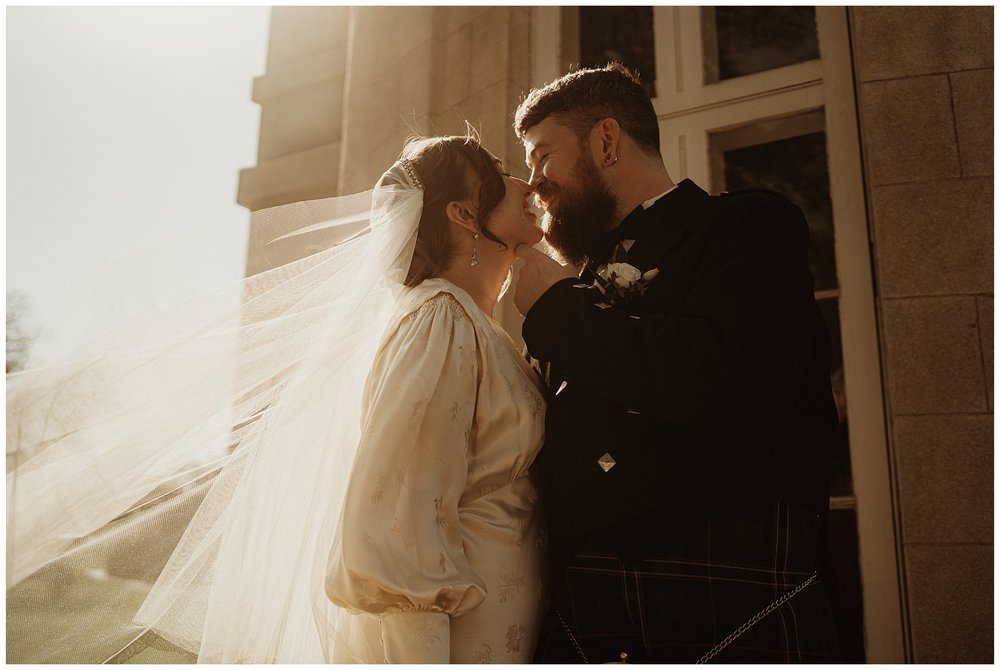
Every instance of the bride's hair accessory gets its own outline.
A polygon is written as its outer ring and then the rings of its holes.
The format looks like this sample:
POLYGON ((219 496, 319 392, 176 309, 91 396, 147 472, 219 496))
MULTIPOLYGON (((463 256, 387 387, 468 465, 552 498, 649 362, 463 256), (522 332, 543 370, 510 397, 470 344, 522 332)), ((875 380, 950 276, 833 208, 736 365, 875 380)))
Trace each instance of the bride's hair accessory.
POLYGON ((418 174, 413 164, 409 159, 403 158, 399 162, 402 166, 409 177, 413 185, 417 188, 422 190, 425 188, 423 183, 420 179, 418 174))
POLYGON ((478 256, 477 241, 479 237, 479 233, 475 233, 473 237, 472 246, 472 256, 470 264, 471 267, 478 267, 479 263, 478 256))

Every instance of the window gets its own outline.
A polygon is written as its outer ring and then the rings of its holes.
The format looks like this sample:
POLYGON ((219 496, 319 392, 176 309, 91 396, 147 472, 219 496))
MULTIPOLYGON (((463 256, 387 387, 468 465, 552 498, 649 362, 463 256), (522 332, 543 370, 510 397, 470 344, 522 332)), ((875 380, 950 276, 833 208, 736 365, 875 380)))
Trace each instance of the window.
POLYGON ((791 6, 753 7, 748 6, 702 7, 703 15, 706 83, 734 78, 819 58, 815 11, 815 7, 791 6))
POLYGON ((649 6, 643 7, 592 6, 575 8, 579 27, 579 45, 578 64, 582 67, 600 67, 612 61, 619 62, 637 72, 650 97, 656 97, 656 68, 655 64, 653 8, 649 6))
POLYGON ((837 403, 840 426, 835 447, 829 525, 828 577, 831 597, 839 627, 838 636, 844 661, 864 663, 863 624, 857 530, 857 507, 852 480, 839 308, 840 292, 837 278, 824 115, 821 109, 789 116, 755 122, 732 129, 710 133, 709 145, 713 187, 720 190, 737 190, 747 188, 766 188, 782 193, 802 209, 810 228, 809 256, 817 302, 830 334, 832 347, 831 383, 837 403))

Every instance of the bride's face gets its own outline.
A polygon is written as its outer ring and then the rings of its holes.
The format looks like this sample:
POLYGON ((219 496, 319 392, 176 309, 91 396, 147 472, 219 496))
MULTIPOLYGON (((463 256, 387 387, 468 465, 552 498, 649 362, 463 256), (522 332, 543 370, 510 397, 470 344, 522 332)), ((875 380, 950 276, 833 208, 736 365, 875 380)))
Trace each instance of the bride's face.
POLYGON ((505 195, 490 214, 486 225, 490 232, 498 239, 504 242, 512 252, 519 244, 534 245, 541 241, 544 233, 532 208, 531 202, 533 190, 527 182, 504 173, 505 195))

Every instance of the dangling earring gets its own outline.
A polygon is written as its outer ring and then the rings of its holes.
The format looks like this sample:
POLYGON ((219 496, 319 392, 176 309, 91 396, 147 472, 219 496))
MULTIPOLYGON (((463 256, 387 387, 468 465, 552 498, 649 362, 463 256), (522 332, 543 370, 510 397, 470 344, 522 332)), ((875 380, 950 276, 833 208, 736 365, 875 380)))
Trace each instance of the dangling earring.
POLYGON ((479 263, 478 258, 477 242, 479 235, 478 233, 475 233, 473 238, 472 249, 472 256, 470 264, 471 267, 478 267, 479 263))

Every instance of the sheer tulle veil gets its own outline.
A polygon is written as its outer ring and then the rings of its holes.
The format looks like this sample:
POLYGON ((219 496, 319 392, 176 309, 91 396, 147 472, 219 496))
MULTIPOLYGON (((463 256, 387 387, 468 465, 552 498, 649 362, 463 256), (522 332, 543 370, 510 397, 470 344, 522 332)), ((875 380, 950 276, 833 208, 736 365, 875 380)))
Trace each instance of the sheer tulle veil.
POLYGON ((328 553, 337 535, 340 510, 359 437, 362 389, 411 262, 423 201, 422 184, 406 160, 388 170, 369 194, 287 205, 256 213, 260 223, 278 232, 274 244, 304 244, 317 230, 340 243, 242 281, 240 305, 224 303, 231 291, 213 291, 144 315, 55 365, 7 376, 7 662, 178 662, 296 662, 367 661, 373 658, 353 616, 329 603, 322 588, 328 553))

